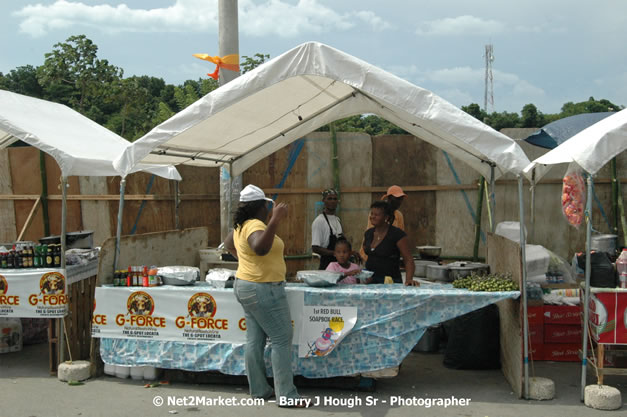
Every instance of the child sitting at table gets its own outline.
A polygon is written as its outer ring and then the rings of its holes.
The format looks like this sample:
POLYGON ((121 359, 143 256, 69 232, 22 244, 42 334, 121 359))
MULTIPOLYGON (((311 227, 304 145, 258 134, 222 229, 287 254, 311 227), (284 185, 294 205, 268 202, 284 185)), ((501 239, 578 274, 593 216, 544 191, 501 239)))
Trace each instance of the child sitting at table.
POLYGON ((352 247, 349 241, 344 238, 340 238, 336 243, 334 249, 334 255, 338 262, 332 262, 327 266, 326 271, 337 272, 342 273, 344 278, 337 283, 339 284, 359 284, 360 282, 354 275, 361 273, 361 269, 357 264, 350 262, 350 257, 352 253, 352 247))

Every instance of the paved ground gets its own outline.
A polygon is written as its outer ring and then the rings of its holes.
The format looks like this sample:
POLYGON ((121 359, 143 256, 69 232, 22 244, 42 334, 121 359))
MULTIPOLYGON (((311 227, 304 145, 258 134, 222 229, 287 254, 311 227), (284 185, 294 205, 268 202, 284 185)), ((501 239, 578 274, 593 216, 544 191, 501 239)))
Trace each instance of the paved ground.
MULTIPOLYGON (((549 416, 588 417, 613 415, 624 416, 627 412, 627 376, 606 376, 606 383, 621 390, 624 405, 622 409, 612 412, 595 410, 585 407, 579 400, 579 365, 575 363, 535 362, 535 375, 555 380, 557 395, 554 400, 542 402, 521 400, 515 397, 500 371, 466 371, 450 370, 442 366, 442 354, 411 353, 403 364, 400 374, 396 378, 379 380, 375 392, 359 392, 345 383, 345 389, 307 386, 299 388, 301 393, 321 402, 317 407, 305 410, 294 410, 279 408, 272 404, 254 406, 204 405, 192 402, 203 398, 205 403, 227 401, 232 398, 238 401, 248 399, 247 387, 242 385, 173 383, 153 388, 144 388, 144 382, 106 376, 88 381, 82 386, 70 386, 47 375, 47 345, 25 346, 23 352, 0 355, 0 416, 24 417, 73 416, 199 416, 203 415, 228 416, 293 416, 293 412, 305 416, 390 416, 475 416, 488 417, 549 416), (453 399, 470 399, 469 405, 445 407, 437 404, 429 408, 424 406, 424 401, 431 399, 443 401, 453 399), (153 404, 163 398, 165 404, 158 406, 153 404), (393 403, 403 399, 405 404, 393 403), (408 403, 414 399, 419 405, 408 403), (335 403, 323 405, 324 401, 335 403)), ((339 385, 329 381, 329 385, 339 385)))

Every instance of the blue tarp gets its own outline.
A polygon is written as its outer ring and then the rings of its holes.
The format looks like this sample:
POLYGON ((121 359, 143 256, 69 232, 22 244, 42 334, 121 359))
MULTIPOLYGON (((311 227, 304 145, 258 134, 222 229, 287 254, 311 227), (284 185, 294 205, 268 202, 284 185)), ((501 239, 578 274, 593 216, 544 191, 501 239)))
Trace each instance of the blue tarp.
POLYGON ((602 112, 598 113, 585 113, 560 119, 546 125, 536 132, 525 139, 525 141, 537 146, 549 149, 553 149, 573 136, 586 128, 615 113, 613 112, 602 112))

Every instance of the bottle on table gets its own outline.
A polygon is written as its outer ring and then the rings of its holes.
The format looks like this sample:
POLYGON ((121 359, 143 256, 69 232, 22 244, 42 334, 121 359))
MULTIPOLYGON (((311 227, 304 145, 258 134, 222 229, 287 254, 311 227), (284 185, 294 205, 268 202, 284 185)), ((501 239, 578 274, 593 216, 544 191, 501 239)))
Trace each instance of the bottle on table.
POLYGON ((45 267, 49 268, 53 267, 54 263, 53 254, 53 245, 44 245, 46 249, 45 263, 45 267))
POLYGON ((617 258, 616 262, 616 266, 619 279, 618 284, 619 288, 627 288, 627 248, 622 250, 621 255, 617 258))

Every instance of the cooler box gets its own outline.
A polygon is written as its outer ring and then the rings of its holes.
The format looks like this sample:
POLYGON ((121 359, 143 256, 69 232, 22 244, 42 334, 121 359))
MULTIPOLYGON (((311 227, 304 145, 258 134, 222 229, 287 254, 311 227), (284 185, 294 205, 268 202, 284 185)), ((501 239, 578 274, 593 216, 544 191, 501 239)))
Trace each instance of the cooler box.
POLYGON ((613 344, 622 344, 627 345, 627 290, 623 289, 606 289, 592 288, 589 304, 589 324, 591 334, 598 343, 613 344))

